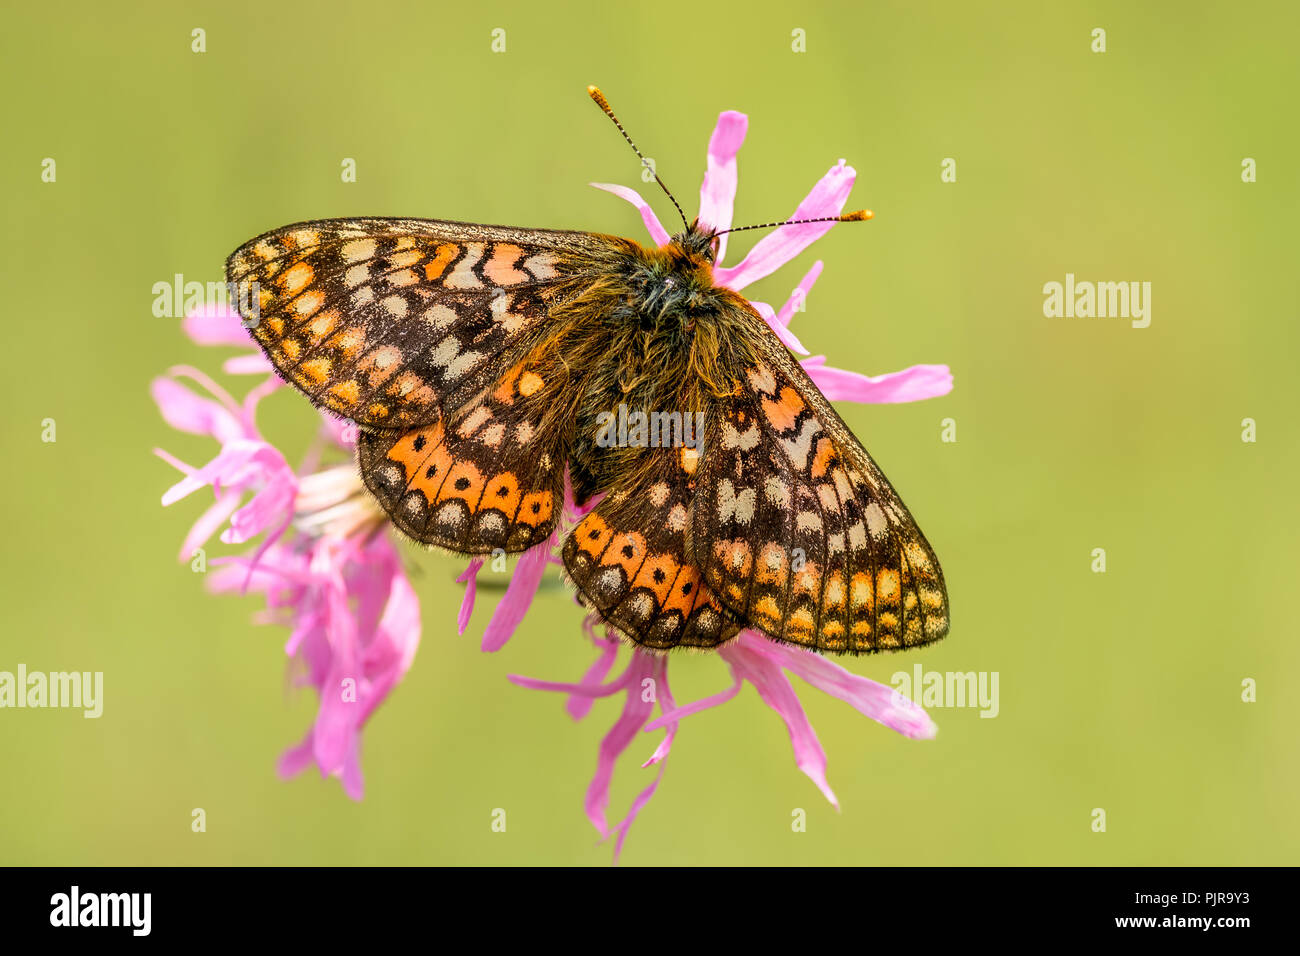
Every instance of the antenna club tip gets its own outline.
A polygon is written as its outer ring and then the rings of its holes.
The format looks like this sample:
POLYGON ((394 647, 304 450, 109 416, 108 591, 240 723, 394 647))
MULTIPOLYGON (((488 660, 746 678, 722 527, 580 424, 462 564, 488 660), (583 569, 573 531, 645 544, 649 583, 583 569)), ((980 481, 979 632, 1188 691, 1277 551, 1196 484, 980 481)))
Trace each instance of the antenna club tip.
POLYGON ((851 221, 864 221, 872 219, 874 215, 873 211, 867 209, 863 209, 844 214, 840 217, 842 221, 848 222, 851 221))
POLYGON ((608 112, 610 108, 607 99, 599 88, 594 85, 589 85, 587 88, 588 95, 604 110, 608 112))

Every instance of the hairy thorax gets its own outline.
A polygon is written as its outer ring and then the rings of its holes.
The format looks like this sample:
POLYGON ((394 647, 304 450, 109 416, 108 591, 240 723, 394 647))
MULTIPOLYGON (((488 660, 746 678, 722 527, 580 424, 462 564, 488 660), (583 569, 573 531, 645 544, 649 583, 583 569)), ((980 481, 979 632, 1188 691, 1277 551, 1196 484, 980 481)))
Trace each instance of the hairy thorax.
POLYGON ((638 467, 651 467, 665 445, 655 438, 612 441, 603 430, 611 420, 625 421, 636 413, 662 420, 704 422, 703 435, 693 429, 687 439, 697 452, 708 439, 708 417, 715 400, 734 389, 733 370, 754 364, 763 323, 740 294, 714 284, 711 250, 707 239, 697 232, 676 237, 664 247, 648 248, 628 240, 611 238, 609 251, 592 263, 575 263, 575 273, 588 272, 580 290, 554 312, 560 332, 548 345, 547 365, 553 369, 556 386, 546 399, 553 404, 553 422, 567 421, 579 496, 607 490, 614 478, 638 467))

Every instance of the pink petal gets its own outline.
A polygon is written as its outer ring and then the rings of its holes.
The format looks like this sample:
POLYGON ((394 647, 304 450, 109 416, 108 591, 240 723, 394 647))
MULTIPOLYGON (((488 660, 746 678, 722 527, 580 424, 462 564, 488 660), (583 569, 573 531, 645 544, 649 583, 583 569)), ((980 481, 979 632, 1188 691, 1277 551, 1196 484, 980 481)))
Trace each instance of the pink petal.
POLYGON ((225 304, 202 306, 188 313, 182 321, 182 330, 198 345, 237 345, 255 347, 255 343, 237 311, 225 304))
POLYGON ((357 638, 355 622, 347 607, 347 592, 339 579, 326 589, 325 599, 328 603, 327 634, 330 652, 329 672, 319 687, 320 701, 315 723, 314 752, 315 759, 322 772, 333 774, 341 772, 351 738, 359 726, 360 693, 363 677, 357 665, 357 638), (343 700, 343 682, 349 679, 355 682, 355 700, 343 700))
POLYGON ((644 223, 656 245, 662 246, 668 243, 671 237, 661 224, 653 210, 640 196, 636 191, 628 187, 614 184, 590 183, 589 185, 612 193, 634 205, 640 212, 644 223))
POLYGON ((588 683, 585 679, 579 683, 547 681, 511 674, 507 678, 511 683, 529 689, 558 692, 595 698, 611 696, 624 688, 627 678, 626 674, 609 684, 588 683))
POLYGON ((769 642, 765 652, 769 658, 797 675, 814 687, 851 705, 862 714, 907 737, 929 739, 937 734, 937 727, 924 709, 909 700, 890 687, 852 673, 834 662, 805 649, 769 642))
POLYGON ((310 731, 302 742, 284 751, 277 761, 277 774, 283 779, 288 779, 298 774, 313 762, 313 747, 312 734, 310 731))
POLYGON ((200 397, 186 387, 170 378, 157 378, 151 383, 150 392, 164 419, 171 427, 193 434, 210 436, 222 442, 243 436, 244 432, 238 416, 229 409, 223 403, 200 397))
MULTIPOLYGON (((737 154, 747 134, 748 118, 744 113, 726 110, 720 114, 708 146, 707 167, 700 191, 699 221, 702 227, 722 231, 730 228, 733 223, 734 203, 738 182, 737 154)), ((719 244, 716 261, 720 264, 725 254, 727 235, 719 237, 719 244)))
POLYGON ((459 634, 464 634, 470 620, 475 602, 478 571, 483 563, 483 558, 473 558, 464 572, 456 578, 456 582, 466 584, 463 600, 457 620, 459 634))
POLYGON ((347 749, 347 756, 343 758, 343 768, 341 776, 343 791, 354 800, 361 800, 365 795, 365 781, 361 775, 361 734, 354 734, 350 744, 347 749))
POLYGON ((806 301, 806 297, 823 270, 824 264, 822 260, 817 260, 808 272, 799 283, 789 300, 785 303, 777 314, 778 321, 783 325, 788 325, 795 313, 796 307, 801 301, 806 301))
POLYGON ((751 301, 750 305, 759 313, 785 347, 802 355, 809 354, 807 349, 803 347, 797 337, 780 321, 770 305, 763 302, 751 301))
POLYGON ((230 357, 222 365, 223 372, 234 375, 243 375, 267 373, 273 373, 274 369, 269 360, 261 353, 230 357))
POLYGON ((550 552, 555 540, 553 535, 548 541, 524 552, 518 560, 514 574, 486 629, 482 640, 481 649, 486 652, 495 652, 506 644, 523 618, 532 602, 549 561, 550 552))
MULTIPOLYGON (((825 222, 781 227, 761 239, 737 267, 714 269, 714 281, 737 291, 770 274, 796 256, 831 229, 834 223, 825 222)), ((856 171, 841 159, 815 186, 788 219, 806 219, 840 215, 856 178, 856 171)))
POLYGON ((623 712, 602 740, 598 751, 597 770, 589 785, 584 803, 585 812, 593 825, 602 836, 610 835, 605 813, 609 799, 609 790, 616 761, 640 731, 654 707, 654 702, 642 700, 641 681, 647 677, 655 679, 657 658, 636 649, 622 682, 628 688, 623 712))
POLYGON ((344 791, 348 797, 355 801, 361 801, 364 796, 364 784, 359 755, 361 737, 360 733, 353 733, 341 773, 341 781, 344 791))
POLYGON ((815 356, 802 362, 805 371, 827 398, 833 401, 842 400, 870 403, 893 403, 923 400, 948 394, 953 388, 952 373, 947 365, 918 365, 896 372, 873 377, 854 372, 826 366, 824 356, 815 356))
POLYGON ((766 645, 775 644, 762 637, 743 630, 736 640, 722 647, 720 653, 737 674, 751 682, 767 705, 779 714, 786 724, 790 737, 797 767, 813 781, 832 805, 838 809, 838 802, 826 779, 826 757, 817 737, 789 681, 778 664, 768 656, 766 645))
MULTIPOLYGON (((611 829, 617 836, 612 862, 617 865, 628 831, 640 812, 650 801, 662 780, 666 767, 665 761, 669 754, 677 729, 677 724, 673 723, 669 727, 662 741, 654 753, 642 766, 644 768, 656 763, 661 764, 658 772, 648 786, 639 793, 632 803, 626 816, 611 829)), ((661 710, 673 710, 675 706, 667 681, 667 661, 661 658, 656 660, 657 684, 657 698, 661 710)))
MULTIPOLYGON (((585 687, 600 687, 616 661, 620 643, 613 640, 605 640, 596 635, 588 623, 584 620, 584 627, 596 646, 601 649, 601 655, 586 671, 579 683, 585 687)), ((581 720, 588 714, 594 702, 595 694, 571 694, 566 701, 565 708, 573 720, 581 720)))
POLYGON ((196 521, 182 543, 179 560, 188 561, 192 559, 195 550, 205 544, 237 508, 242 497, 242 493, 237 490, 222 493, 213 504, 196 521))
POLYGON ((645 728, 647 732, 656 730, 670 723, 679 721, 690 715, 718 706, 736 697, 743 684, 743 679, 733 671, 734 682, 732 686, 723 691, 690 704, 675 708, 670 710, 666 709, 662 716, 647 724, 645 728))

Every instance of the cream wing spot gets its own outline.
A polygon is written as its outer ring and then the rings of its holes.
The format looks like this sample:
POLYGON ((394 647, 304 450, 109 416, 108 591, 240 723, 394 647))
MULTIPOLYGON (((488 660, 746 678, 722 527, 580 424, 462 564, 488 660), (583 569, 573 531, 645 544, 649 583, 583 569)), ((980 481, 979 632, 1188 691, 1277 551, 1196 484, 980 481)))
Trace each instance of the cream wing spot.
POLYGON ((474 273, 473 269, 483 256, 486 244, 479 242, 465 244, 465 253, 455 265, 450 273, 443 281, 448 288, 461 289, 475 289, 482 288, 483 284, 474 273))
POLYGON ((374 258, 376 247, 374 239, 361 239, 350 241, 342 246, 340 253, 344 261, 355 263, 374 258))

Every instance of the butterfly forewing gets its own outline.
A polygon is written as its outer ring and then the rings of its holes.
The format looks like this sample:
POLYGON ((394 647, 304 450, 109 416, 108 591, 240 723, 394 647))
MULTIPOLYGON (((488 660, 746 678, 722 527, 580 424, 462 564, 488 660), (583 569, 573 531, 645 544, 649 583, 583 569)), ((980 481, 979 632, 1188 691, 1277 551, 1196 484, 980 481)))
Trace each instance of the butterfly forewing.
POLYGON ((486 226, 432 220, 367 218, 307 222, 272 231, 240 247, 227 262, 227 279, 241 315, 279 373, 319 405, 368 427, 403 428, 431 423, 469 400, 517 360, 544 326, 548 311, 595 240, 589 234, 486 226))
POLYGON ((797 363, 769 333, 758 362, 738 371, 734 392, 720 403, 692 508, 691 556, 720 600, 751 625, 778 639, 824 651, 861 653, 921 645, 941 638, 948 630, 948 601, 938 559, 888 481, 797 363))

